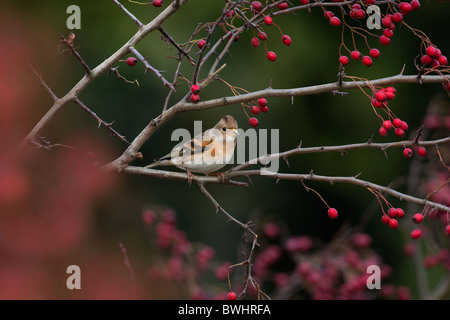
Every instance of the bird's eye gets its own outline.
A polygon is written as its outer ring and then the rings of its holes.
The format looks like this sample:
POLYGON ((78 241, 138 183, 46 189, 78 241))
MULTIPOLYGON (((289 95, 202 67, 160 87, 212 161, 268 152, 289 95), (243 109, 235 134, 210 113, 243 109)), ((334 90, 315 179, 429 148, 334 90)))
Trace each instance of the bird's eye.
POLYGON ((222 130, 225 131, 226 131, 226 127, 223 127, 222 130))

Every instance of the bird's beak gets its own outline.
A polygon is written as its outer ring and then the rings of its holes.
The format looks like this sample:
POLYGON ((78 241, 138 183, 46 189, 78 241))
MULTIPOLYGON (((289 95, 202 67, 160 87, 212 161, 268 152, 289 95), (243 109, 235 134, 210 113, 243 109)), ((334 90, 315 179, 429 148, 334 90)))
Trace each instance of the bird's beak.
POLYGON ((236 129, 232 129, 229 134, 233 137, 237 137, 239 134, 238 130, 236 129))

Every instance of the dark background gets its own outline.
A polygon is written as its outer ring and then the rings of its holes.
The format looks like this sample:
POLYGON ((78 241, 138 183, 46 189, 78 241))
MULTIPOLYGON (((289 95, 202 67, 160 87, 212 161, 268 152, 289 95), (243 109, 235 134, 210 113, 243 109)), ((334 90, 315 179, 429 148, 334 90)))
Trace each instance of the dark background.
MULTIPOLYGON (((113 186, 93 199, 83 210, 86 215, 84 232, 68 251, 60 250, 67 264, 80 264, 89 270, 93 257, 105 265, 98 270, 114 266, 124 273, 119 243, 123 243, 137 272, 150 263, 153 251, 141 219, 142 209, 158 205, 170 207, 177 213, 178 228, 184 231, 190 241, 204 243, 214 248, 219 261, 239 261, 236 252, 241 240, 242 230, 218 214, 196 185, 123 174, 116 178, 113 186)), ((404 257, 402 249, 411 229, 390 230, 379 222, 381 211, 374 203, 373 195, 359 187, 308 182, 307 186, 319 191, 329 205, 338 209, 340 218, 331 222, 326 213, 326 207, 315 194, 306 191, 300 183, 255 177, 248 188, 225 186, 207 186, 208 190, 227 211, 241 221, 254 220, 260 226, 267 220, 284 221, 291 233, 311 235, 325 242, 329 241, 344 224, 357 225, 366 220, 363 230, 372 235, 374 248, 393 269, 391 282, 416 289, 416 276, 411 260, 404 257)), ((136 25, 111 1, 11 1, 2 14, 2 46, 7 47, 9 40, 22 43, 25 49, 13 57, 25 56, 59 98, 74 86, 85 72, 70 53, 58 54, 59 33, 68 36, 66 7, 76 3, 81 9, 81 30, 75 30, 77 50, 92 69, 122 46, 136 31, 136 25)), ((278 57, 275 63, 266 61, 264 49, 250 47, 253 30, 242 34, 224 61, 228 66, 219 75, 231 84, 252 91, 266 88, 271 81, 274 88, 301 87, 337 81, 339 48, 341 41, 341 29, 331 27, 318 7, 311 12, 298 11, 294 14, 275 17, 274 21, 292 38, 292 46, 286 47, 281 43, 279 29, 264 27, 268 37, 268 49, 276 52, 278 57)), ((269 98, 269 113, 258 116, 261 129, 280 128, 280 151, 294 148, 301 140, 304 147, 346 144, 364 142, 373 136, 373 142, 387 141, 378 135, 378 122, 365 95, 357 89, 343 96, 328 94, 295 98, 293 106, 288 98, 269 98)), ((105 121, 114 121, 113 127, 131 141, 150 120, 160 113, 168 90, 152 72, 145 74, 141 63, 132 68, 121 62, 119 72, 129 80, 138 79, 140 86, 128 84, 111 75, 103 75, 82 92, 79 98, 105 121)), ((293 157, 289 159, 290 168, 280 161, 280 171, 306 173, 313 169, 316 174, 346 176, 362 173, 360 178, 383 185, 399 182, 399 191, 405 191, 402 178, 408 174, 409 166, 399 150, 388 150, 388 158, 381 152, 373 150, 357 150, 345 155, 331 153, 293 157)), ((367 38, 370 44, 380 49, 381 57, 369 68, 353 60, 346 69, 347 74, 372 79, 396 75, 405 67, 405 74, 415 74, 414 60, 420 49, 420 40, 405 27, 396 29, 390 45, 382 48, 375 38, 367 38)), ((105 128, 97 129, 97 122, 72 103, 64 109, 43 133, 53 143, 70 144, 79 134, 102 144, 111 153, 105 162, 115 159, 126 147, 125 143, 109 135, 105 128)), ((169 140, 173 130, 180 127, 193 130, 193 120, 202 120, 204 127, 213 125, 225 114, 233 115, 245 131, 250 126, 240 104, 202 111, 180 114, 151 137, 142 149, 145 164, 169 151, 173 143, 169 140)), ((395 113, 409 124, 412 137, 421 124, 429 102, 438 95, 444 96, 440 85, 399 85, 391 107, 395 113)), ((162 26, 179 43, 186 42, 198 23, 212 21, 219 16, 224 1, 190 1, 162 26)), ((450 44, 447 37, 449 4, 437 1, 423 2, 421 9, 410 13, 406 18, 407 24, 425 32, 444 54, 450 52, 450 44)), ((52 104, 51 99, 23 61, 22 79, 32 87, 33 95, 14 129, 16 141, 20 141, 52 104)), ((165 55, 176 55, 176 49, 160 40, 159 32, 154 32, 137 45, 138 50, 171 81, 176 63, 165 55)), ((162 9, 121 2, 144 23, 149 22, 162 9)), ((224 83, 216 82, 201 92, 201 100, 232 95, 224 83)), ((25 290, 17 294, 19 298, 51 297, 73 298, 72 294, 62 293, 31 294, 25 290)), ((368 50, 360 37, 356 39, 358 49, 367 54, 368 50)), ((177 102, 188 89, 184 85, 171 101, 177 102)), ((185 65, 182 72, 188 79, 192 76, 193 67, 185 65)), ((57 270, 59 265, 46 262, 41 270, 57 270)), ((406 204, 392 198, 393 205, 406 208, 406 204)), ((37 253, 28 264, 30 268, 39 257, 37 253)), ((345 42, 351 48, 351 38, 346 34, 345 42)), ((52 150, 48 156, 59 154, 62 150, 52 150)), ((391 133, 388 139, 400 140, 391 133)))

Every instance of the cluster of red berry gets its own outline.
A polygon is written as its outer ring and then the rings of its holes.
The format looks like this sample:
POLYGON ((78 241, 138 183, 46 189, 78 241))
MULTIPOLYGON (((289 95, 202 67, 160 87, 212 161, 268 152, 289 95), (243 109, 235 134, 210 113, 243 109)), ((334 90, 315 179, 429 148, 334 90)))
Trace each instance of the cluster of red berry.
POLYGON ((424 56, 423 54, 421 58, 421 62, 424 66, 428 66, 431 68, 436 69, 442 66, 447 66, 448 62, 448 60, 446 56, 442 55, 442 53, 440 49, 432 45, 430 45, 426 48, 424 56))
MULTIPOLYGON (((420 4, 418 0, 412 0, 410 3, 406 2, 400 2, 396 3, 396 10, 386 14, 381 21, 381 24, 383 28, 383 34, 379 36, 379 43, 384 46, 389 45, 392 37, 396 28, 396 24, 401 23, 406 15, 412 10, 420 9, 420 4)), ((375 0, 364 0, 360 3, 355 3, 349 7, 348 16, 354 20, 360 20, 366 17, 365 7, 374 4, 375 0)), ((380 51, 375 48, 371 48, 368 55, 362 55, 360 51, 357 50, 349 51, 350 55, 353 60, 358 60, 362 57, 361 61, 364 65, 370 67, 373 63, 373 59, 380 57, 380 51)), ((336 17, 332 11, 323 9, 324 11, 324 17, 329 20, 330 24, 335 27, 339 27, 341 24, 341 20, 337 17, 336 17)), ((345 55, 340 55, 339 61, 342 66, 345 66, 350 63, 350 59, 345 55)), ((332 2, 343 2, 339 0, 335 0, 332 2)), ((392 5, 391 10, 395 7, 392 5)), ((345 7, 341 7, 342 10, 345 7)))
POLYGON ((190 99, 192 103, 196 103, 200 101, 200 98, 199 93, 201 89, 199 85, 195 84, 191 86, 190 90, 191 94, 190 99))
POLYGON ((321 248, 319 240, 303 235, 285 235, 277 223, 269 222, 262 227, 262 234, 261 241, 267 241, 265 248, 255 256, 254 262, 253 273, 260 283, 269 283, 274 284, 277 292, 283 292, 283 298, 298 297, 317 299, 368 299, 367 280, 370 274, 367 273, 367 266, 375 264, 380 267, 383 283, 382 290, 376 292, 377 298, 390 298, 407 299, 411 297, 408 287, 400 287, 396 288, 386 282, 387 278, 391 273, 392 268, 382 262, 380 257, 371 249, 372 239, 370 235, 361 232, 338 239, 340 245, 331 250, 321 248), (280 264, 285 264, 287 260, 292 260, 293 268, 280 270, 280 264))
MULTIPOLYGON (((266 50, 266 58, 270 61, 275 62, 277 58, 276 53, 267 49, 267 44, 265 42, 268 38, 266 33, 262 31, 258 31, 258 35, 253 37, 251 40, 251 45, 256 48, 260 46, 260 40, 264 42, 266 50)), ((250 5, 253 14, 261 14, 263 7, 262 3, 259 1, 253 1, 250 5)), ((274 25, 273 19, 270 15, 266 15, 262 21, 266 26, 270 26, 274 25)), ((292 42, 291 38, 287 34, 282 34, 281 40, 285 45, 290 46, 292 42)), ((288 2, 281 2, 276 6, 280 10, 284 10, 288 8, 288 2)))
MULTIPOLYGON (((253 104, 250 106, 249 107, 252 114, 257 115, 261 112, 263 113, 267 113, 269 109, 268 108, 268 103, 266 99, 264 98, 260 98, 259 100, 258 98, 257 104, 253 104)), ((260 124, 259 123, 258 119, 254 117, 250 117, 249 120, 250 125, 254 127, 256 127, 260 124)))

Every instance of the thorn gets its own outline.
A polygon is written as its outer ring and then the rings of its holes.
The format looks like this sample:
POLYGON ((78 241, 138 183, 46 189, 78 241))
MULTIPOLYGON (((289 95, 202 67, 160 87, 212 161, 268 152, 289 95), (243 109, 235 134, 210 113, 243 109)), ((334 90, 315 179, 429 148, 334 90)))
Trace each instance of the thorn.
POLYGON ((283 157, 283 159, 286 163, 288 167, 289 169, 290 167, 287 157, 283 157))
POLYGON ((400 75, 403 75, 404 69, 405 71, 406 64, 404 64, 400 72, 400 75))

